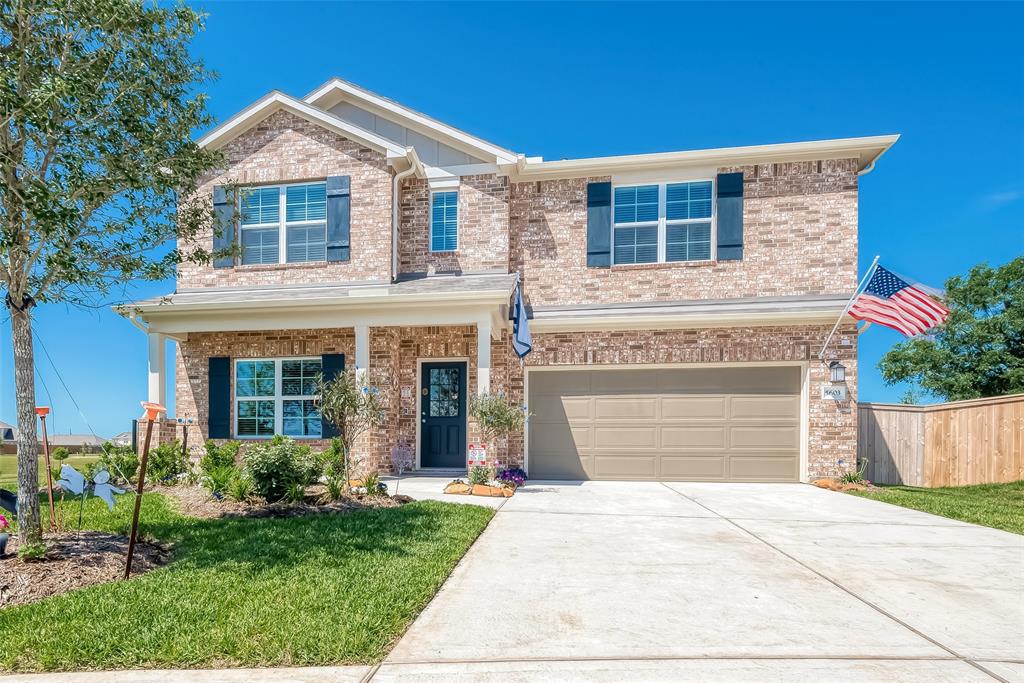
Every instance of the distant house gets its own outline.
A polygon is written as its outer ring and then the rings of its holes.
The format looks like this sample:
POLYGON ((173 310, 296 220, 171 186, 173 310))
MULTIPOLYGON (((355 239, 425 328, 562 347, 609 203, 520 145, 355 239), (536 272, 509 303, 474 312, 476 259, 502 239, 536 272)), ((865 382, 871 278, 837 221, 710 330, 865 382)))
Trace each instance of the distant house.
POLYGON ((16 434, 16 429, 13 425, 0 421, 0 442, 14 441, 16 434))
POLYGON ((111 437, 110 441, 118 446, 130 446, 132 443, 132 431, 125 431, 111 437))
POLYGON ((66 448, 73 453, 98 453, 106 439, 90 434, 55 434, 48 437, 51 450, 58 447, 62 447, 66 448))

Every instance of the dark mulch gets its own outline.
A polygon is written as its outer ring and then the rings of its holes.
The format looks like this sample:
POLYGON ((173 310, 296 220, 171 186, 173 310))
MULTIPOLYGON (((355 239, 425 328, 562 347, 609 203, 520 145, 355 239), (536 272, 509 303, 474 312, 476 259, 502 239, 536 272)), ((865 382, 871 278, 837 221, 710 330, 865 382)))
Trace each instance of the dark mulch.
MULTIPOLYGON (((123 575, 127 553, 128 537, 97 531, 82 531, 48 535, 45 540, 48 549, 44 559, 28 562, 17 557, 17 540, 12 537, 8 546, 8 554, 0 559, 0 608, 31 602, 79 588, 120 579, 123 575)), ((148 539, 140 539, 136 545, 132 569, 132 577, 168 563, 172 555, 171 547, 148 539)))

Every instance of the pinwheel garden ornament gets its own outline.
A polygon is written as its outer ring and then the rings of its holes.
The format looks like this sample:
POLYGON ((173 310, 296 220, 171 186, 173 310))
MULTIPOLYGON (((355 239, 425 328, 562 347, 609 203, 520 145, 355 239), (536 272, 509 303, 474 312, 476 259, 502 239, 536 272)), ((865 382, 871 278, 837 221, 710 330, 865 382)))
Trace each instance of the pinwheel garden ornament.
POLYGON ((109 472, 104 469, 98 470, 94 475, 91 482, 87 481, 86 477, 69 465, 63 464, 60 471, 60 478, 58 482, 62 489, 84 497, 90 493, 102 499, 107 504, 109 509, 113 509, 115 503, 114 494, 122 494, 126 491, 111 484, 109 472))

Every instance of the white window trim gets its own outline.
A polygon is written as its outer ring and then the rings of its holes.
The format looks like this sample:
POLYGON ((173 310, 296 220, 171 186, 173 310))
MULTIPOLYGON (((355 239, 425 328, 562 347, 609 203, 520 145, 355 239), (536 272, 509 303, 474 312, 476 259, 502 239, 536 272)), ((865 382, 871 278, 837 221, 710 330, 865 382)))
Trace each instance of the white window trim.
MULTIPOLYGON (((276 435, 283 435, 283 402, 297 400, 316 400, 319 396, 313 395, 292 395, 284 396, 282 392, 283 379, 282 374, 282 362, 297 360, 303 361, 314 360, 322 360, 322 356, 291 356, 274 358, 233 358, 231 383, 233 400, 233 434, 235 439, 256 440, 270 440, 276 435), (274 373, 275 389, 275 396, 252 396, 240 397, 237 392, 237 365, 242 362, 273 362, 275 367, 274 373), (273 400, 275 406, 274 419, 274 434, 264 436, 240 435, 238 426, 239 418, 238 405, 240 401, 261 401, 273 400)), ((322 431, 320 436, 284 435, 297 440, 316 440, 322 438, 322 431)))
POLYGON ((611 219, 610 246, 612 266, 628 267, 637 266, 692 264, 707 264, 716 262, 717 238, 717 191, 716 180, 714 176, 652 182, 624 182, 612 185, 611 200, 611 219), (667 220, 667 184, 686 184, 710 181, 712 187, 711 204, 711 226, 710 255, 708 259, 678 261, 667 261, 667 226, 694 223, 708 222, 708 218, 667 220), (658 189, 658 220, 616 224, 615 219, 615 190, 624 187, 636 187, 656 185, 658 189), (657 261, 648 263, 615 263, 615 231, 617 227, 649 227, 657 224, 657 261))
MULTIPOLYGON (((239 247, 243 252, 239 257, 239 265, 248 266, 273 265, 264 263, 254 264, 245 264, 241 262, 244 257, 242 233, 249 229, 260 230, 274 227, 278 227, 278 264, 288 264, 287 255, 287 227, 300 227, 324 224, 326 239, 326 210, 324 220, 312 220, 287 222, 287 188, 298 186, 326 183, 326 179, 296 182, 281 184, 257 185, 246 185, 241 190, 277 188, 279 192, 279 218, 277 223, 268 223, 244 225, 241 222, 241 195, 238 199, 237 209, 239 218, 239 247)), ((292 262, 297 264, 326 262, 326 246, 324 259, 313 261, 309 260, 292 262)))
POLYGON ((428 245, 430 253, 453 253, 458 252, 461 240, 461 225, 460 195, 458 187, 440 188, 431 190, 430 194, 428 212, 429 217, 428 234, 428 245), (433 247, 433 199, 436 194, 441 193, 449 193, 452 192, 456 193, 456 245, 454 249, 450 249, 435 250, 433 247))

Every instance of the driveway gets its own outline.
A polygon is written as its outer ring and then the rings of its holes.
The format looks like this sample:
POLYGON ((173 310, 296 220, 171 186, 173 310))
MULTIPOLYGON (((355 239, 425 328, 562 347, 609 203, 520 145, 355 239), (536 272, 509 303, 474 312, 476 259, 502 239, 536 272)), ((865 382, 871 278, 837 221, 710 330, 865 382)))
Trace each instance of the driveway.
POLYGON ((532 482, 500 508, 491 524, 371 680, 642 680, 961 681, 1024 680, 1024 537, 802 485, 585 482, 532 482))

